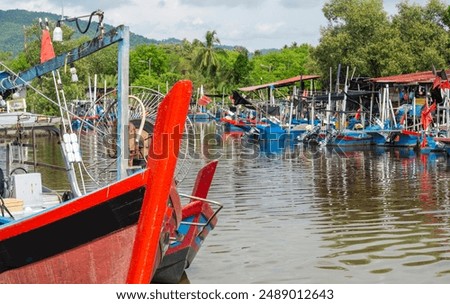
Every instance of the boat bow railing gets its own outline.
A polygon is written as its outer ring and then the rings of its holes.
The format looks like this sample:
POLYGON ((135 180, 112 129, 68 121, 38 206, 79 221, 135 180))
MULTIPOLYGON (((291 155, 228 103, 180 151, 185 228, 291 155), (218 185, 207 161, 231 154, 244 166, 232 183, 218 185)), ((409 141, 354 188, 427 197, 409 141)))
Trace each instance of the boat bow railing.
POLYGON ((179 193, 179 196, 182 197, 190 199, 194 201, 199 201, 207 203, 216 207, 216 209, 213 213, 208 219, 205 223, 197 223, 181 221, 180 224, 198 226, 202 227, 202 229, 198 232, 197 236, 201 235, 206 227, 207 227, 220 211, 223 207, 223 206, 224 205, 219 202, 212 200, 200 197, 179 193))

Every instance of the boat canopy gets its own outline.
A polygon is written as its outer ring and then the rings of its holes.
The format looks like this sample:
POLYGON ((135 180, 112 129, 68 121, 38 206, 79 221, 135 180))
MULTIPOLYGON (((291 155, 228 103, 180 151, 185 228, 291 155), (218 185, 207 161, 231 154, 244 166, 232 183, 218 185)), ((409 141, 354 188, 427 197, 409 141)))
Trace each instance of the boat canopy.
MULTIPOLYGON (((431 70, 429 71, 425 71, 413 73, 396 75, 381 77, 375 78, 371 78, 370 81, 374 83, 381 84, 399 84, 404 85, 411 84, 409 85, 420 84, 432 84, 436 78, 436 73, 431 70)), ((445 71, 446 75, 450 71, 445 71)))
POLYGON ((293 77, 290 78, 277 81, 269 83, 258 85, 247 87, 239 88, 240 91, 247 92, 259 90, 268 88, 273 87, 275 88, 278 87, 288 86, 293 84, 297 82, 316 79, 320 78, 320 76, 316 75, 301 75, 293 77))
POLYGON ((237 91, 233 91, 232 94, 233 105, 235 106, 240 104, 246 107, 246 108, 255 110, 256 109, 254 105, 249 101, 240 95, 237 91))
POLYGON ((349 90, 346 92, 341 92, 337 93, 325 94, 310 96, 305 99, 309 100, 324 101, 331 100, 335 101, 339 100, 343 100, 345 96, 350 99, 357 99, 358 97, 369 96, 373 94, 377 94, 380 92, 378 91, 365 91, 349 90))

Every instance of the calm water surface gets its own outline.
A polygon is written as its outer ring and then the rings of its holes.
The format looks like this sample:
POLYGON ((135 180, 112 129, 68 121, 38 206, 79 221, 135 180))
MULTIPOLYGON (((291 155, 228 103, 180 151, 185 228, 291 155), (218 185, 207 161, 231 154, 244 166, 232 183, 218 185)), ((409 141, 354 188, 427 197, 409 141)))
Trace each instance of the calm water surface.
MULTIPOLYGON (((190 176, 180 184, 181 192, 190 193, 197 170, 211 158, 219 158, 219 163, 209 197, 223 203, 224 207, 219 214, 218 224, 205 241, 193 264, 186 272, 190 283, 450 283, 450 163, 446 157, 437 155, 421 156, 410 150, 364 149, 349 151, 318 149, 297 146, 286 153, 267 155, 257 147, 241 143, 240 139, 223 137, 204 140, 198 148, 200 156, 193 160, 190 176)), ((63 189, 64 173, 46 169, 43 179, 45 184, 57 189, 63 189)), ((40 148, 48 161, 59 161, 59 150, 49 143, 50 139, 40 139, 40 148)), ((198 125, 199 134, 214 133, 214 126, 198 125)))
MULTIPOLYGON (((207 238, 193 265, 186 272, 192 283, 450 283, 450 164, 444 156, 419 156, 410 150, 368 149, 358 151, 316 150, 299 146, 288 154, 267 156, 262 152, 256 157, 248 157, 248 147, 243 149, 239 142, 229 139, 223 141, 223 151, 209 197, 222 202, 225 208, 220 212, 218 226, 207 238)), ((200 167, 206 160, 196 160, 194 167, 200 167)), ((186 180, 182 185, 188 189, 192 181, 186 180)))

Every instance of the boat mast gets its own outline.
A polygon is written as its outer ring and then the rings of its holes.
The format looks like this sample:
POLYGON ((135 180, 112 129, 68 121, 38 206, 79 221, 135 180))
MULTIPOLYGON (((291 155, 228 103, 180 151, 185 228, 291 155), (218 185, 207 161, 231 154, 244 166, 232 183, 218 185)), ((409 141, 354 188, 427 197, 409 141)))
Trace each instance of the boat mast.
POLYGON ((330 119, 331 111, 331 100, 332 82, 332 67, 330 67, 330 79, 328 97, 328 103, 326 109, 326 124, 327 122, 326 130, 329 131, 331 130, 331 123, 330 119))
POLYGON ((344 88, 344 95, 342 103, 342 114, 341 119, 340 128, 341 132, 344 128, 345 130, 346 114, 346 108, 347 100, 348 84, 349 66, 347 66, 345 79, 344 88))
POLYGON ((127 172, 129 153, 127 148, 128 144, 128 133, 129 115, 128 111, 129 89, 129 49, 130 45, 129 36, 129 27, 123 27, 122 38, 119 42, 118 49, 118 113, 117 140, 119 152, 119 158, 117 162, 117 181, 127 176, 127 172))

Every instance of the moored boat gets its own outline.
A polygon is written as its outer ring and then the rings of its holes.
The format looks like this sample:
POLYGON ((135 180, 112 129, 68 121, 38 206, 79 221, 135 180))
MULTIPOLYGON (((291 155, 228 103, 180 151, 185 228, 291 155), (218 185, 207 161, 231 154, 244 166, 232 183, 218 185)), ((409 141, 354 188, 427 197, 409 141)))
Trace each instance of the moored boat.
POLYGON ((153 278, 153 282, 158 283, 179 283, 186 268, 189 268, 203 243, 210 231, 214 229, 217 223, 217 213, 223 208, 220 203, 206 199, 217 165, 218 161, 212 161, 203 167, 198 173, 192 195, 186 195, 180 194, 180 196, 189 198, 190 202, 182 207, 182 220, 179 226, 172 235, 172 241, 166 253, 153 278))
POLYGON ((324 135, 323 143, 327 146, 368 146, 373 143, 372 136, 363 131, 345 130, 339 132, 331 133, 328 135, 324 135))
POLYGON ((180 206, 173 205, 169 197, 175 195, 173 176, 188 106, 193 87, 188 80, 177 83, 161 104, 154 130, 151 153, 148 159, 147 167, 143 170, 100 189, 58 205, 17 220, 3 216, 0 227, 0 283, 136 283, 149 282, 169 244, 169 237, 180 218, 180 206), (168 146, 161 148, 167 134, 171 134, 173 139, 168 146), (162 148, 169 152, 165 158, 155 157, 162 148), (142 265, 147 267, 144 273, 138 267, 142 265), (159 170, 164 166, 167 170, 159 170))
POLYGON ((433 138, 434 142, 441 144, 440 145, 440 149, 445 152, 449 157, 450 155, 450 138, 448 137, 435 137, 433 138))

